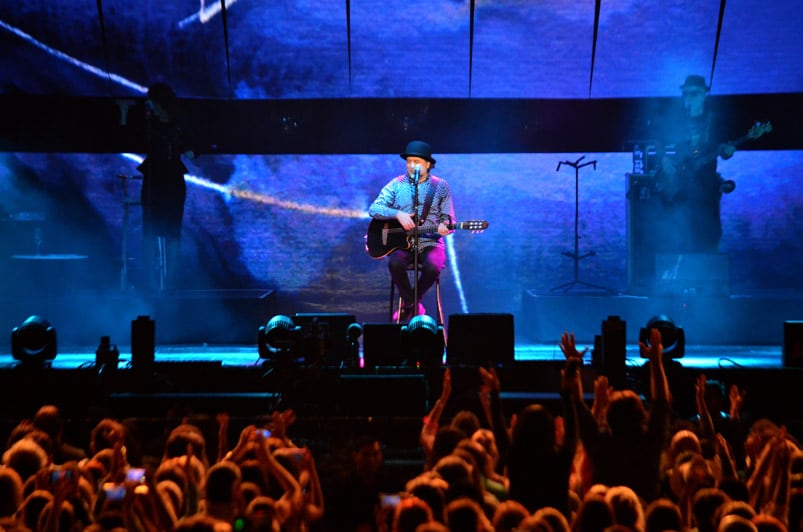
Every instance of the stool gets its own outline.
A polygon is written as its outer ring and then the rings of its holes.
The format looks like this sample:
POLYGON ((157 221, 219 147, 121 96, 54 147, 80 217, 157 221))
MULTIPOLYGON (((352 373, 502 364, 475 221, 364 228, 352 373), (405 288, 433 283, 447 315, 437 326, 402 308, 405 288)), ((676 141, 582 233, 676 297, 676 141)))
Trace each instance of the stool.
MULTIPOLYGON (((395 285, 391 279, 390 286, 389 313, 389 322, 398 321, 393 319, 394 309, 397 308, 400 314, 402 303, 403 302, 401 296, 398 297, 398 302, 395 301, 395 285)), ((435 290, 437 310, 437 322, 440 326, 444 324, 440 287, 440 274, 435 281, 435 290)), ((414 266, 411 262, 406 269, 413 272, 414 266)), ((423 267, 420 263, 418 267, 419 272, 423 267)))

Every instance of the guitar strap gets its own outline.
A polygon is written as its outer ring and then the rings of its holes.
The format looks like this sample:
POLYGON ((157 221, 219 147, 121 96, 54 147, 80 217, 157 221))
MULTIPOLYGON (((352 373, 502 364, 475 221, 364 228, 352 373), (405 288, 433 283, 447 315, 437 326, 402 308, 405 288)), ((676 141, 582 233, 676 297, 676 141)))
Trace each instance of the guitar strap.
POLYGON ((423 224, 427 218, 434 198, 435 193, 440 183, 440 179, 434 176, 430 176, 430 186, 428 189, 423 208, 421 220, 420 224, 423 224))

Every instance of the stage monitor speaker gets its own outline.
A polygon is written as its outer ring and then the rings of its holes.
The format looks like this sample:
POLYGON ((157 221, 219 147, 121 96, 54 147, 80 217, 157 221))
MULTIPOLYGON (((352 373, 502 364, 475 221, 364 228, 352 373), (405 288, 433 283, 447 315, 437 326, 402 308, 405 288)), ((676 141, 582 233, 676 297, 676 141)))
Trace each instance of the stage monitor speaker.
POLYGON ((610 384, 613 388, 621 390, 626 388, 626 322, 618 316, 609 316, 606 320, 602 322, 601 346, 602 356, 602 372, 608 379, 610 384))
POLYGON ((404 358, 401 337, 401 330, 402 324, 392 323, 363 323, 363 368, 374 368, 384 366, 399 366, 403 364, 404 358))
POLYGON ((353 314, 343 313, 296 313, 292 318, 295 325, 301 328, 304 361, 308 365, 315 365, 338 366, 342 363, 351 360, 351 347, 347 332, 349 326, 357 320, 353 314))
POLYGON ((510 314, 477 313, 451 314, 448 319, 447 364, 452 365, 485 366, 492 366, 513 364, 515 355, 514 315, 510 314))
POLYGON ((662 210, 662 205, 659 198, 655 197, 655 180, 653 175, 633 173, 627 173, 627 210, 626 215, 628 259, 627 265, 628 285, 631 291, 640 292, 646 292, 650 290, 654 282, 654 276, 655 266, 654 262, 656 229, 665 230, 664 224, 657 224, 662 210))
POLYGON ((131 350, 132 356, 131 361, 132 369, 143 374, 152 374, 154 370, 155 356, 155 321, 148 316, 144 315, 140 315, 136 319, 131 321, 131 350))
POLYGON ((803 367, 803 321, 790 321, 784 321, 784 333, 783 356, 783 361, 784 367, 803 367))

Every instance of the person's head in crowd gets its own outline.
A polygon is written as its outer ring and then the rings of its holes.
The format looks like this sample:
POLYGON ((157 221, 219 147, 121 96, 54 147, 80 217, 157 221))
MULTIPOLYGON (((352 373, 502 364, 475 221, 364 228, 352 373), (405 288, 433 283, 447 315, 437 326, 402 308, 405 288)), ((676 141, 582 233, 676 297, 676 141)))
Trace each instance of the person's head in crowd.
POLYGON ((261 490, 260 486, 250 481, 242 481, 240 485, 240 489, 242 496, 244 504, 247 505, 255 498, 263 495, 262 488, 261 490))
POLYGON ((416 532, 453 532, 449 527, 442 523, 437 521, 429 521, 431 522, 421 524, 416 528, 416 532))
POLYGON ((707 487, 713 487, 716 483, 715 475, 711 469, 710 464, 705 460, 701 454, 690 451, 685 451, 676 458, 675 465, 671 472, 670 481, 670 488, 678 501, 684 492, 691 487, 697 490, 707 487))
POLYGON ((640 499, 633 489, 627 486, 612 486, 605 492, 605 498, 611 507, 615 524, 622 525, 634 531, 639 532, 644 530, 645 524, 644 507, 640 499))
POLYGON ((406 492, 426 502, 431 509, 434 519, 440 522, 445 522, 446 493, 448 489, 448 484, 444 479, 437 475, 431 474, 421 474, 407 481, 405 488, 406 492))
POLYGON ((231 532, 232 528, 231 526, 205 514, 194 514, 194 515, 182 517, 174 527, 173 532, 231 532))
POLYGON ((87 477, 93 481, 96 486, 100 484, 101 480, 107 476, 111 469, 114 451, 111 449, 104 449, 82 462, 81 466, 87 477))
POLYGON ((173 458, 186 455, 190 447, 194 456, 198 457, 202 464, 207 468, 208 462, 205 437, 200 429, 192 424, 185 423, 179 425, 170 432, 165 445, 165 449, 164 458, 173 458))
POLYGON ((471 439, 482 445, 489 457, 491 464, 491 468, 495 468, 499 458, 499 453, 494 433, 490 429, 480 428, 471 435, 471 439))
POLYGON ((155 482, 159 482, 169 480, 173 482, 183 490, 181 491, 186 491, 189 480, 186 472, 177 459, 170 459, 160 463, 153 475, 155 482))
POLYGON ((470 496, 474 501, 481 501, 481 494, 477 488, 473 473, 473 468, 471 464, 467 462, 465 458, 454 455, 449 455, 439 460, 435 465, 432 470, 443 478, 449 486, 446 493, 447 502, 463 496, 470 496))
POLYGON ((551 525, 540 513, 539 515, 533 514, 523 519, 516 531, 519 532, 553 532, 551 525))
POLYGON ((690 429, 681 429, 674 432, 670 440, 668 453, 669 457, 668 463, 674 464, 675 459, 681 454, 685 452, 690 452, 698 454, 702 454, 702 447, 698 435, 690 429))
POLYGON ((750 520, 736 514, 732 514, 723 517, 719 522, 716 529, 716 532, 758 532, 756 525, 750 520))
POLYGON ((731 500, 721 489, 711 487, 698 490, 692 497, 691 506, 692 526, 696 527, 699 532, 716 532, 716 518, 719 508, 731 500))
POLYGON ((431 509, 426 502, 414 496, 402 497, 394 509, 391 532, 414 532, 419 525, 432 521, 434 517, 431 509))
POLYGON ((15 469, 24 482, 50 463, 48 456, 41 446, 33 440, 28 438, 24 438, 14 443, 11 447, 4 452, 2 458, 3 465, 15 469))
POLYGON ((275 502, 272 498, 265 496, 257 496, 247 504, 245 511, 245 516, 249 524, 246 528, 248 530, 271 532, 280 532, 281 528, 276 516, 275 502))
POLYGON ((488 478, 493 474, 493 466, 485 449, 481 444, 471 439, 464 439, 459 442, 454 452, 459 455, 463 455, 472 457, 477 469, 477 473, 483 477, 488 478))
POLYGON ((472 499, 466 497, 462 497, 452 501, 447 504, 446 512, 447 518, 447 526, 453 531, 464 531, 493 532, 492 523, 485 514, 479 503, 472 499))
POLYGON ((542 520, 548 523, 553 532, 570 532, 570 525, 566 517, 558 510, 556 508, 547 506, 548 507, 543 507, 535 511, 532 515, 533 518, 537 520, 542 520))
POLYGON ((539 404, 532 404, 525 407, 519 414, 512 433, 512 441, 515 445, 516 451, 510 452, 542 455, 546 452, 551 452, 556 446, 556 424, 554 418, 547 408, 539 404))
POLYGON ((525 518, 529 517, 530 513, 524 505, 515 500, 509 499, 498 504, 494 512, 492 519, 493 528, 495 532, 511 532, 517 529, 521 523, 525 518))
POLYGON ((751 520, 756 527, 758 532, 788 532, 790 527, 782 521, 777 516, 762 513, 754 516, 751 520))
POLYGON ((94 426, 90 434, 90 455, 95 455, 105 449, 113 449, 117 443, 124 445, 126 444, 126 430, 123 424, 111 418, 103 418, 94 426))
MULTIPOLYGON (((767 418, 759 418, 752 424, 744 442, 745 462, 746 467, 750 470, 754 467, 764 447, 771 439, 777 435, 780 429, 776 423, 767 418)), ((787 433, 787 440, 792 444, 793 450, 797 450, 796 442, 792 436, 787 433)))
POLYGON ((432 452, 428 459, 428 468, 432 468, 440 459, 451 454, 457 446, 459 442, 468 437, 468 435, 458 428, 451 425, 445 425, 438 428, 434 439, 432 452))
POLYGON ((713 521, 717 523, 724 517, 727 515, 738 515, 749 520, 756 516, 757 512, 751 504, 745 501, 735 500, 729 500, 723 504, 718 508, 713 521))
POLYGON ((614 523, 614 519, 613 510, 610 505, 606 500, 603 492, 587 492, 583 499, 582 503, 574 517, 571 524, 572 532, 602 532, 614 523))
MULTIPOLYGON (((803 475, 803 450, 797 448, 792 454, 790 458, 790 473, 793 475, 803 475)), ((794 487, 803 487, 803 482, 800 483, 800 485, 794 485, 794 480, 803 481, 803 478, 798 477, 797 479, 792 479, 794 487)))
POLYGON ((381 442, 375 436, 364 434, 355 439, 352 449, 352 459, 355 472, 364 484, 371 485, 375 483, 382 466, 384 458, 381 442))
POLYGON ((8 467, 4 467, 0 469, 0 518, 12 516, 17 512, 23 500, 23 481, 20 475, 15 469, 8 467))
POLYGON ((467 410, 460 410, 455 415, 450 423, 450 425, 462 431, 465 435, 470 436, 481 428, 481 423, 477 415, 473 411, 467 410))
POLYGON ((207 469, 198 457, 194 456, 190 457, 184 456, 180 456, 161 462, 159 469, 165 464, 172 464, 174 468, 183 470, 185 483, 193 483, 203 487, 207 473, 207 469), (189 458, 189 467, 187 467, 188 463, 189 458))
POLYGON ((724 383, 715 379, 707 379, 704 392, 704 401, 711 416, 716 418, 728 413, 727 412, 728 408, 727 402, 726 387, 724 383))
POLYGON ((205 488, 205 500, 208 505, 222 504, 229 505, 241 505, 242 501, 240 495, 241 476, 239 468, 234 462, 228 461, 221 461, 210 467, 206 475, 205 488))
POLYGON ((608 406, 606 413, 606 422, 612 434, 626 438, 641 434, 645 428, 649 416, 640 396, 631 390, 615 390, 610 394, 608 406))
POLYGON ((38 526, 40 517, 46 505, 53 500, 53 494, 46 490, 34 490, 24 499, 20 507, 19 514, 22 524, 32 530, 39 530, 38 526))
POLYGON ((12 430, 12 434, 8 437, 8 442, 6 449, 10 448, 19 441, 25 439, 35 442, 46 454, 48 464, 52 462, 53 458, 53 442, 50 436, 45 432, 26 422, 20 424, 12 430))
POLYGON ((455 456, 465 461, 469 466, 469 472, 471 483, 475 485, 480 489, 483 485, 483 465, 478 462, 478 458, 476 454, 476 448, 472 449, 467 448, 462 445, 464 442, 470 445, 473 443, 468 439, 463 439, 458 445, 450 456, 455 456))
POLYGON ((56 530, 68 532, 75 529, 76 523, 74 505, 69 501, 63 501, 59 507, 54 509, 54 500, 50 500, 43 508, 38 519, 38 526, 37 530, 45 530, 45 525, 50 516, 53 511, 57 511, 56 518, 56 530))
POLYGON ((41 406, 32 419, 32 425, 48 434, 54 442, 60 442, 63 434, 64 422, 59 410, 56 405, 49 404, 41 406))
POLYGON ((683 518, 680 508, 677 503, 667 498, 658 498, 649 503, 645 511, 645 532, 680 531, 684 529, 683 518))

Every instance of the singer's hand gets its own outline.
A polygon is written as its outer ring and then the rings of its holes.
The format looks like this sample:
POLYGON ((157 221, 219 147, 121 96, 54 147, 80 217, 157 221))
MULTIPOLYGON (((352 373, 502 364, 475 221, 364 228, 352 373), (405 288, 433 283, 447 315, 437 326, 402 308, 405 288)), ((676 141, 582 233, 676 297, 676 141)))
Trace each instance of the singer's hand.
POLYGON ((399 211, 396 216, 397 220, 405 230, 409 231, 415 228, 416 224, 411 215, 403 211, 399 211))

